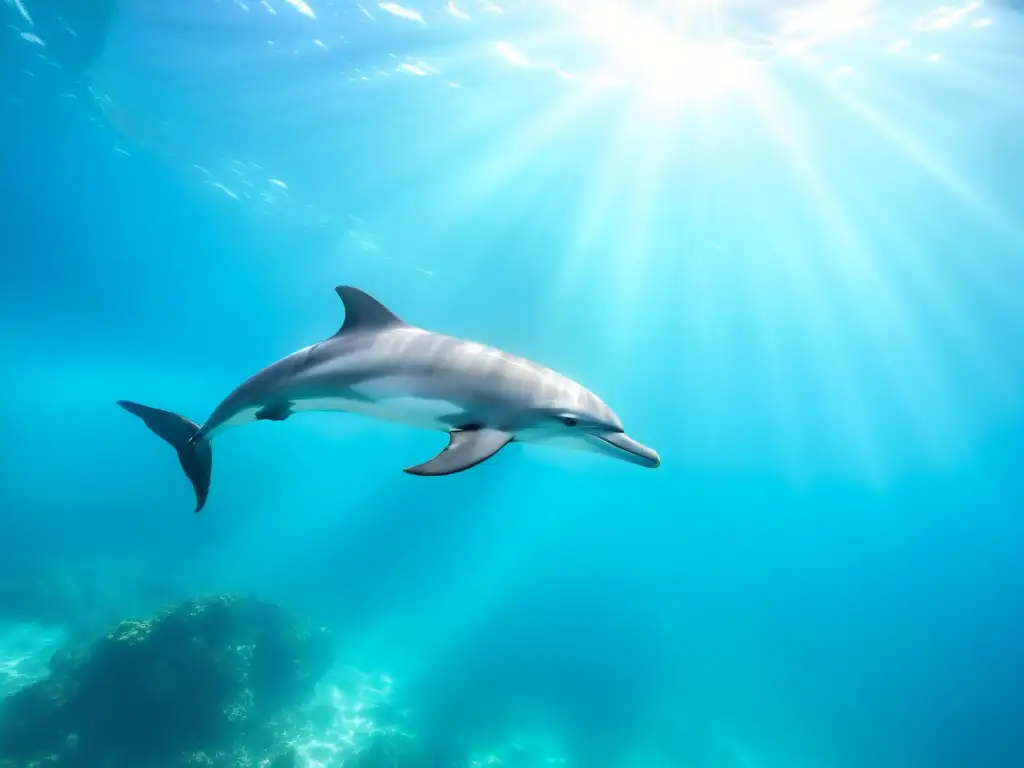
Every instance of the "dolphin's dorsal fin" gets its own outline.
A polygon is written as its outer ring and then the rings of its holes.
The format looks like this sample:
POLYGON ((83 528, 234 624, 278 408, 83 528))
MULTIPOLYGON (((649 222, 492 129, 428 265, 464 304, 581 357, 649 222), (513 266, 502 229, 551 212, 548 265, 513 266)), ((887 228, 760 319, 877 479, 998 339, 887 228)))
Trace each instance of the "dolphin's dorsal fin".
POLYGON ((343 302, 345 310, 345 317, 342 325, 336 335, 352 331, 373 330, 379 330, 390 327, 406 325, 406 324, 378 301, 359 289, 348 286, 339 286, 334 289, 343 302))

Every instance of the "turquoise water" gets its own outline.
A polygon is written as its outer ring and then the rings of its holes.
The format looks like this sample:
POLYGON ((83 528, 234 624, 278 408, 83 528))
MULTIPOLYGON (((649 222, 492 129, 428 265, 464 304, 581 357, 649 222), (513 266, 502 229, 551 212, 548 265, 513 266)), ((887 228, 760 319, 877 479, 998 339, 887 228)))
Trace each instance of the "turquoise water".
POLYGON ((4 693, 38 677, 61 637, 102 633, 113 622, 200 594, 232 589, 256 594, 335 629, 344 674, 325 681, 323 695, 341 713, 309 760, 339 766, 372 727, 350 714, 363 695, 415 712, 416 730, 473 764, 729 768, 1009 768, 1024 764, 1020 703, 1024 445, 1024 91, 1024 19, 1010 3, 806 3, 534 2, 124 1, 109 7, 8 0, 4 14, 0 413, 0 674, 4 693), (663 461, 654 471, 596 456, 515 443, 471 471, 438 479, 403 474, 444 447, 444 436, 355 415, 316 414, 247 426, 219 437, 210 500, 201 515, 171 451, 113 403, 126 398, 203 419, 235 385, 271 361, 334 333, 345 314, 333 288, 359 285, 412 324, 497 346, 549 366, 593 389, 663 461))

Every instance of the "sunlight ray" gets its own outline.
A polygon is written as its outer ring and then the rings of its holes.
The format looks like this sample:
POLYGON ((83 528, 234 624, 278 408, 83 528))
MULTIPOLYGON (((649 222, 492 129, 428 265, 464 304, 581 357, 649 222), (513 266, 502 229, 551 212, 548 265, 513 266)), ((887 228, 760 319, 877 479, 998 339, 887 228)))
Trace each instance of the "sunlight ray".
MULTIPOLYGON (((733 335, 751 339, 743 348, 744 361, 733 362, 728 371, 757 371, 757 402, 767 428, 758 442, 769 447, 772 469, 800 488, 811 479, 814 450, 809 444, 810 436, 800 430, 801 419, 795 417, 808 405, 795 376, 812 336, 804 325, 795 322, 789 305, 803 306, 806 276, 799 263, 800 243, 793 242, 792 231, 779 216, 775 206, 759 202, 758 182, 737 176, 716 176, 714 169, 736 156, 735 143, 745 141, 744 130, 736 126, 726 133, 711 120, 705 129, 707 162, 694 169, 694 176, 701 179, 700 216, 689 238, 696 244, 714 242, 726 235, 726 242, 715 246, 694 269, 699 282, 689 288, 691 296, 721 296, 722 288, 709 282, 708 273, 728 275, 718 278, 733 288, 740 311, 728 321, 738 326, 733 335), (738 210, 744 211, 738 221, 722 221, 722 216, 738 210)), ((725 324, 713 309, 703 311, 702 323, 706 333, 719 337, 725 324)), ((698 358, 712 361, 722 353, 713 347, 698 358)), ((772 195, 780 194, 780 188, 773 188, 772 195)))
POLYGON ((890 209, 883 208, 872 190, 863 186, 857 192, 857 209, 863 211, 878 239, 888 244, 886 265, 892 280, 903 285, 904 305, 914 308, 919 318, 913 329, 913 338, 900 349, 913 348, 922 359, 915 361, 901 354, 895 364, 900 370, 913 366, 914 382, 909 404, 914 409, 918 430, 931 436, 929 445, 936 457, 948 461, 962 458, 963 441, 955 439, 968 433, 970 426, 964 422, 976 393, 975 384, 984 382, 987 406, 1001 409, 1016 400, 1017 394, 1014 377, 989 340, 972 319, 970 308, 982 297, 969 295, 962 284, 955 284, 939 270, 939 265, 951 266, 944 260, 937 263, 936 254, 927 254, 905 225, 900 225, 890 209), (973 371, 968 380, 963 380, 964 371, 973 371))
POLYGON ((1015 62, 1016 66, 1006 63, 983 62, 978 59, 960 56, 954 61, 946 61, 943 68, 949 75, 948 83, 954 86, 969 96, 983 99, 988 107, 1011 114, 1024 112, 1022 105, 1013 85, 1024 78, 1024 60, 1015 62))
MULTIPOLYGON (((800 412, 802 404, 791 383, 793 353, 791 348, 793 339, 786 337, 786 322, 777 316, 769 291, 764 284, 756 284, 756 273, 749 269, 740 276, 744 283, 744 294, 750 297, 750 322, 757 327, 754 331, 756 343, 751 344, 750 354, 764 380, 763 389, 767 394, 773 461, 780 465, 783 476, 798 485, 805 485, 809 480, 808 459, 813 452, 804 443, 796 425, 799 421, 792 415, 800 412)), ((793 259, 783 259, 779 270, 789 276, 790 283, 803 277, 794 267, 793 259)))
MULTIPOLYGON (((834 293, 828 294, 834 302, 826 303, 823 287, 836 283, 821 274, 821 269, 835 270, 841 262, 844 269, 864 267, 863 245, 842 207, 809 155, 807 135, 799 128, 796 108, 776 89, 766 89, 759 100, 765 115, 764 123, 790 163, 796 180, 795 189, 817 222, 816 228, 835 249, 828 260, 805 257, 792 266, 794 288, 799 287, 814 319, 810 330, 818 350, 818 363, 837 401, 846 404, 843 412, 833 412, 832 416, 845 434, 853 438, 855 449, 862 466, 875 483, 883 483, 886 473, 881 452, 881 445, 866 394, 858 384, 862 377, 845 355, 851 347, 849 326, 844 330, 840 327, 834 293)), ((797 253, 807 249, 794 243, 797 253)))
MULTIPOLYGON (((545 110, 538 111, 500 146, 488 144, 480 162, 458 164, 447 179, 444 205, 436 212, 429 232, 423 232, 425 237, 440 238, 484 208, 494 204, 495 196, 517 179, 537 188, 558 169, 557 164, 549 164, 540 174, 530 162, 540 157, 552 142, 565 139, 567 128, 580 119, 590 105, 593 92, 585 88, 571 90, 570 94, 545 110), (532 182, 520 177, 527 169, 537 176, 532 182)), ((465 124, 473 124, 474 115, 470 113, 464 117, 465 124)))
POLYGON ((1015 243, 1024 245, 1024 223, 1017 223, 993 201, 989 200, 977 185, 959 175, 929 149, 925 141, 906 127, 897 125, 865 101, 854 96, 848 92, 843 92, 837 98, 847 109, 898 147, 904 154, 978 216, 1015 243))
MULTIPOLYGON (((881 114, 894 107, 913 110, 913 123, 934 126, 941 128, 957 124, 949 120, 948 108, 934 100, 922 99, 916 89, 892 76, 891 70, 870 71, 864 81, 847 96, 856 99, 855 93, 870 94, 876 113, 881 114)), ((965 97, 979 103, 978 119, 988 120, 995 114, 1021 112, 1021 104, 1008 92, 1002 79, 983 77, 977 68, 968 69, 958 62, 949 61, 943 67, 945 77, 941 87, 958 90, 957 98, 965 97)))
MULTIPOLYGON (((902 292, 897 291, 892 272, 898 264, 891 259, 882 264, 866 242, 858 242, 856 250, 850 252, 857 260, 833 260, 833 271, 844 271, 844 285, 870 285, 872 302, 877 303, 881 311, 862 312, 859 319, 873 354, 878 360, 884 360, 888 370, 886 384, 897 392, 902 408, 913 420, 916 433, 931 453, 949 458, 949 435, 957 430, 947 424, 952 413, 952 393, 943 383, 951 373, 939 366, 938 353, 921 325, 923 321, 910 313, 929 300, 920 286, 926 276, 920 263, 902 282, 902 292)), ((907 248, 895 249, 897 253, 914 254, 915 250, 901 230, 894 225, 891 212, 883 212, 876 204, 877 190, 857 183, 848 185, 847 200, 843 208, 868 225, 865 231, 873 234, 871 243, 885 240, 880 233, 886 233, 897 242, 904 242, 907 248)))
MULTIPOLYGON (((1007 75, 1011 70, 1015 73, 1024 70, 1024 56, 1017 52, 1011 53, 999 52, 983 46, 978 46, 970 49, 958 51, 957 58, 965 63, 984 65, 995 70, 998 74, 1007 75)), ((1006 80, 1001 80, 1003 85, 1007 84, 1006 80)), ((979 73, 972 73, 973 76, 979 73)))
POLYGON ((643 282, 655 256, 654 250, 657 239, 654 234, 656 202, 662 198, 664 164, 670 153, 670 143, 677 138, 679 113, 669 113, 634 139, 642 142, 642 152, 631 178, 626 183, 630 194, 615 224, 623 241, 623 250, 616 255, 615 310, 608 316, 614 318, 608 335, 616 349, 625 349, 636 336, 638 306, 643 300, 643 282))
POLYGON ((561 262, 559 283, 564 285, 572 281, 577 273, 586 266, 586 259, 599 238, 607 234, 612 223, 616 229, 619 225, 617 209, 632 181, 630 177, 638 148, 636 144, 638 131, 647 121, 646 116, 638 110, 626 107, 599 162, 593 170, 594 178, 582 206, 583 219, 574 227, 576 232, 573 247, 561 262))

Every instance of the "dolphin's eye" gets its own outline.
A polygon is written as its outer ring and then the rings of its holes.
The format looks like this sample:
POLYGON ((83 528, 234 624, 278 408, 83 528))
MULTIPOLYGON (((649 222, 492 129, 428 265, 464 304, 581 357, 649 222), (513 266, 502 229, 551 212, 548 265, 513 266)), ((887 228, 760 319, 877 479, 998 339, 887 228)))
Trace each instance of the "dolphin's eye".
POLYGON ((571 427, 575 427, 579 423, 577 418, 570 416, 561 416, 560 418, 565 426, 571 427))

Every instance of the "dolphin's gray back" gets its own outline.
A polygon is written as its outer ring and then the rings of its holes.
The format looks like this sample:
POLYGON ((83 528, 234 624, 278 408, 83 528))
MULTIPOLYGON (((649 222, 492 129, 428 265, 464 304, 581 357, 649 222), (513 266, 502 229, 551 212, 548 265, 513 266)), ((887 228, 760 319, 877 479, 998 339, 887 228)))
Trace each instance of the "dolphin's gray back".
POLYGON ((371 396, 399 391, 406 396, 457 403, 474 412, 515 411, 524 412, 552 407, 569 402, 592 407, 597 398, 575 382, 549 369, 527 360, 481 344, 407 326, 382 331, 345 335, 333 338, 310 350, 306 369, 294 377, 300 396, 311 397, 326 396, 347 389, 371 396))
MULTIPOLYGON (((237 387, 212 414, 203 428, 206 435, 245 409, 277 403, 325 400, 374 401, 398 397, 452 403, 450 418, 442 426, 459 427, 458 421, 492 423, 512 419, 528 419, 530 414, 546 409, 563 408, 605 412, 614 420, 614 415, 600 399, 572 380, 538 364, 491 347, 402 324, 390 328, 349 331, 337 335, 296 352, 268 366, 237 387)), ((506 428, 525 424, 502 423, 506 428)))

